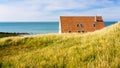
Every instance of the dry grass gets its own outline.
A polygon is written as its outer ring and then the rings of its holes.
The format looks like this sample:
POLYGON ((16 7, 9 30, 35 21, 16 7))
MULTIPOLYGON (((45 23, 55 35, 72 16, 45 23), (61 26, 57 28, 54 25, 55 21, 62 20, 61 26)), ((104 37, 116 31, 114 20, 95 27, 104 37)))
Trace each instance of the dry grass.
POLYGON ((107 27, 101 30, 90 33, 82 34, 50 34, 33 36, 25 37, 14 37, 4 38, 0 39, 0 68, 120 68, 120 23, 117 23, 117 24, 107 27))

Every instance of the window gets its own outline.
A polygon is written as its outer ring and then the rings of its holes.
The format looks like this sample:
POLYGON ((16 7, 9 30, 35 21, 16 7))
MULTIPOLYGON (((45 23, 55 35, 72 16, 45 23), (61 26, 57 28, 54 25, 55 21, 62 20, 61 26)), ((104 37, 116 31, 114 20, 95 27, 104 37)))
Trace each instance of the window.
POLYGON ((93 24, 93 27, 96 27, 96 24, 93 24))
POLYGON ((77 24, 77 27, 79 27, 79 24, 77 24))
POLYGON ((69 30, 68 33, 71 33, 73 31, 69 30))
POLYGON ((78 25, 81 27, 83 27, 83 25, 81 24, 78 25))
POLYGON ((82 34, 83 33, 86 31, 82 30, 82 34))
POLYGON ((77 24, 77 27, 83 27, 83 25, 81 24, 77 24))
POLYGON ((77 32, 79 33, 82 32, 78 30, 77 32))

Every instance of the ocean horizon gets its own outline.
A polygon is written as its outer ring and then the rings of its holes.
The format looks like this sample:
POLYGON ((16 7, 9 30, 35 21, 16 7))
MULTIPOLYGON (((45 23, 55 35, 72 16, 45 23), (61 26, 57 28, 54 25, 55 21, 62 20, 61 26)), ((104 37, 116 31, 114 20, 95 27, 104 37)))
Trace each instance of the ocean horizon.
MULTIPOLYGON (((24 32, 32 34, 41 34, 54 33, 58 33, 59 31, 59 22, 0 22, 0 32, 9 32, 14 33, 15 32, 20 33, 24 33, 24 32)), ((117 23, 116 22, 116 21, 108 21, 104 22, 106 27, 107 26, 117 23)))

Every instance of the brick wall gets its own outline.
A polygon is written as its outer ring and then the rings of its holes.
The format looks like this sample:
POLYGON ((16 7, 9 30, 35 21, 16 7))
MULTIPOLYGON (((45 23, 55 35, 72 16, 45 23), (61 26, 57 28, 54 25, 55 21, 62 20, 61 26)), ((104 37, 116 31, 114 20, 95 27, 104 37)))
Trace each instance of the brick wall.
POLYGON ((60 23, 61 29, 61 33, 68 33, 69 29, 72 33, 77 33, 75 32, 79 31, 83 32, 81 31, 88 32, 92 32, 96 30, 98 30, 104 27, 104 23, 101 16, 96 16, 96 17, 95 19, 95 16, 60 16, 60 23), (83 27, 77 27, 78 24, 82 24, 83 27), (94 23, 96 27, 93 27, 93 25, 94 23), (96 19, 97 21, 94 20, 96 19))

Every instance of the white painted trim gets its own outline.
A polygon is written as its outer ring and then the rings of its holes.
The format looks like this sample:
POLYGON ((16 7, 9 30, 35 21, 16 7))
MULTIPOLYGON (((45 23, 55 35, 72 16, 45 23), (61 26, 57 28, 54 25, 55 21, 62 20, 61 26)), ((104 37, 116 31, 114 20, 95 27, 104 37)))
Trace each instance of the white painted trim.
POLYGON ((97 22, 97 15, 93 18, 95 18, 95 22, 97 22))
POLYGON ((59 19, 59 34, 61 34, 61 19, 59 19))

